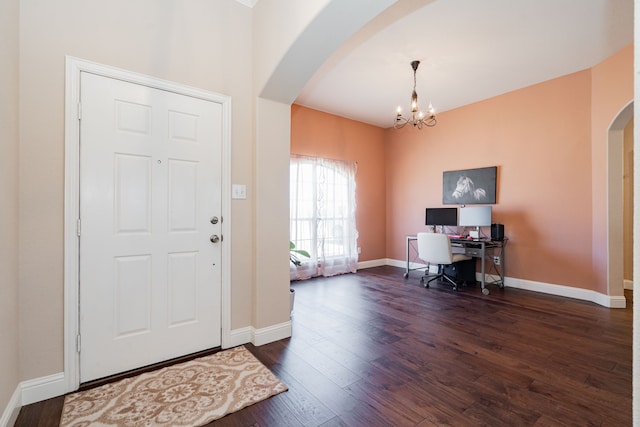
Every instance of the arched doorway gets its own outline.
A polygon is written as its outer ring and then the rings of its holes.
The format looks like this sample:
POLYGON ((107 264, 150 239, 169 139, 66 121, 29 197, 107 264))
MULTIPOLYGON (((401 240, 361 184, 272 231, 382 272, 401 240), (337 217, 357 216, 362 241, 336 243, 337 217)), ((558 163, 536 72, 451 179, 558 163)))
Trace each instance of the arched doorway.
POLYGON ((624 200, 624 166, 625 152, 624 147, 625 129, 633 117, 633 102, 629 102, 616 116, 609 128, 608 135, 607 160, 607 198, 608 246, 607 251, 608 255, 608 297, 624 297, 624 253, 625 249, 624 240, 624 235, 633 236, 630 230, 625 231, 624 210, 632 208, 624 200))

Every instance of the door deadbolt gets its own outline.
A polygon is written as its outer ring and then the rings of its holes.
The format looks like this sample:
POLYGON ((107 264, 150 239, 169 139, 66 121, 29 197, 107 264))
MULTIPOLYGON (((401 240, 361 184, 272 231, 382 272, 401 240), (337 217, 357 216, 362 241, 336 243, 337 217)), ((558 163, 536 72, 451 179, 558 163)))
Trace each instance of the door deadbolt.
POLYGON ((211 224, 215 224, 214 225, 218 223, 219 221, 218 217, 217 216, 213 216, 210 220, 211 224))
POLYGON ((210 241, 213 243, 217 243, 222 240, 221 239, 218 235, 211 235, 210 237, 210 241))

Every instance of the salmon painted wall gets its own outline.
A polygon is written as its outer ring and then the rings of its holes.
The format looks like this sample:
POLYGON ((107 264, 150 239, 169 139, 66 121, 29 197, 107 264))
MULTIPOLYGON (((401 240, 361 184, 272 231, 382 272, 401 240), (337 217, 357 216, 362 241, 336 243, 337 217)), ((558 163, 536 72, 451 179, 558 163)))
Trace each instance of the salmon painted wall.
POLYGON ((506 255, 506 276, 550 283, 569 285, 589 283, 592 275, 589 266, 591 258, 590 135, 590 72, 584 71, 440 114, 436 128, 419 131, 407 128, 400 131, 388 130, 387 162, 389 223, 388 236, 389 258, 400 259, 404 258, 404 235, 424 230, 424 208, 442 206, 442 171, 492 166, 498 166, 497 203, 493 208, 493 221, 505 224, 505 233, 509 240, 506 255))
POLYGON ((384 129, 293 104, 291 111, 291 153, 319 157, 357 162, 356 187, 357 198, 356 223, 359 232, 358 245, 362 249, 358 261, 366 261, 386 258, 386 210, 384 129))
POLYGON ((419 131, 411 128, 386 130, 387 204, 387 258, 404 259, 404 236, 424 230, 424 208, 442 206, 442 171, 491 166, 498 166, 497 203, 494 207, 494 222, 503 223, 509 240, 506 256, 506 273, 508 277, 595 290, 606 292, 606 277, 601 276, 602 262, 606 273, 606 258, 593 248, 607 245, 601 240, 606 233, 605 212, 600 207, 605 201, 606 138, 592 138, 592 132, 605 130, 615 115, 633 95, 633 86, 619 76, 628 74, 632 80, 633 61, 629 47, 592 70, 581 71, 440 114, 438 127, 419 131), (592 120, 592 113, 604 116, 592 120), (600 103, 595 110, 591 104, 600 103))

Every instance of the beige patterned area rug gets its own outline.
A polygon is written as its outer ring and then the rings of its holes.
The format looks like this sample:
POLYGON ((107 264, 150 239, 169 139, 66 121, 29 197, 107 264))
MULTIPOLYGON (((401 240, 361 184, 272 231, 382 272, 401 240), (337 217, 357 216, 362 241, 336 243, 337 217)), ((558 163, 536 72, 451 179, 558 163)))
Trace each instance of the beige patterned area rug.
POLYGON ((244 347, 240 346, 211 355, 116 382, 66 396, 60 423, 60 427, 113 426, 140 426, 193 427, 200 426, 287 390, 287 386, 282 383, 244 347))

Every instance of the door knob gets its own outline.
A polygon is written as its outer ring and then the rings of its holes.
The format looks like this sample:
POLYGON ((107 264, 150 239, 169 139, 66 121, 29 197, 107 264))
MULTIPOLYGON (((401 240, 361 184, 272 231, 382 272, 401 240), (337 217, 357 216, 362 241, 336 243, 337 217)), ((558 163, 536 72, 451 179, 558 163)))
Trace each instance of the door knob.
POLYGON ((213 243, 217 243, 222 239, 219 236, 214 234, 210 236, 210 241, 213 243))
POLYGON ((218 223, 219 222, 219 218, 217 216, 213 216, 210 220, 211 224, 215 224, 214 225, 218 223))

